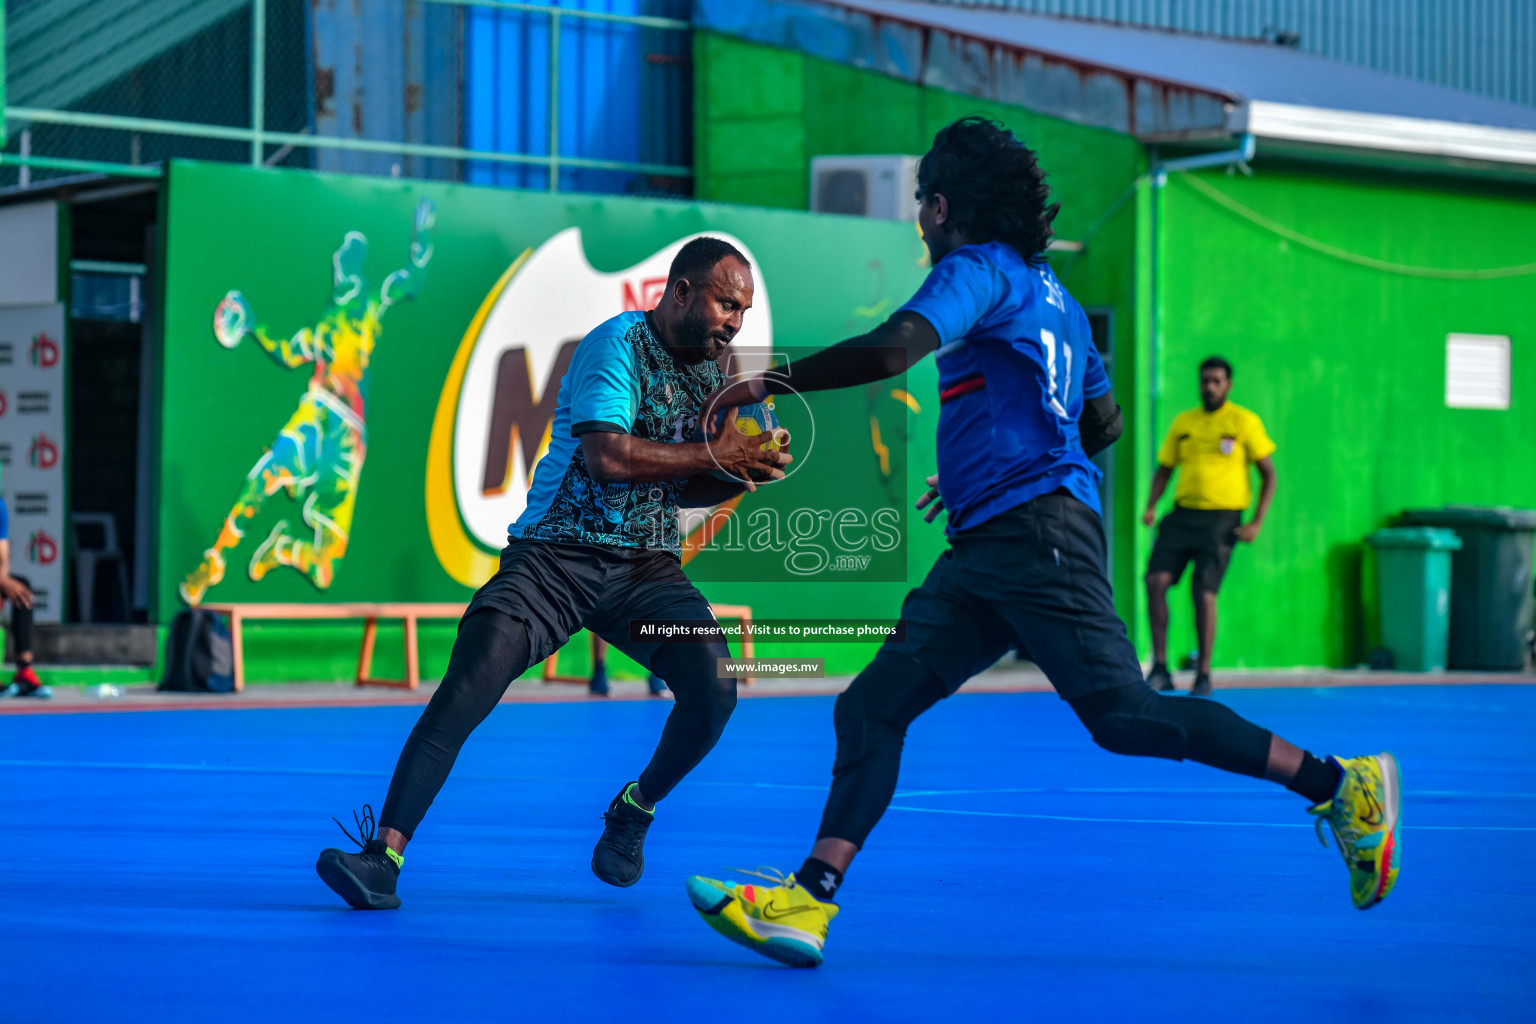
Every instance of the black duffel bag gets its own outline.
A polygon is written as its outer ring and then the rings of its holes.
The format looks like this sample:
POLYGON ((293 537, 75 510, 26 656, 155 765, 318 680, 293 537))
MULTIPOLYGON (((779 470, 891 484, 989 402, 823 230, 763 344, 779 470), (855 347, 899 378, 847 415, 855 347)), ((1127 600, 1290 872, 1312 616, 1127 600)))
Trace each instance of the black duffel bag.
POLYGON ((221 616, 211 611, 194 609, 178 612, 172 622, 167 641, 164 674, 158 686, 161 691, 230 692, 234 690, 233 649, 229 631, 221 616))

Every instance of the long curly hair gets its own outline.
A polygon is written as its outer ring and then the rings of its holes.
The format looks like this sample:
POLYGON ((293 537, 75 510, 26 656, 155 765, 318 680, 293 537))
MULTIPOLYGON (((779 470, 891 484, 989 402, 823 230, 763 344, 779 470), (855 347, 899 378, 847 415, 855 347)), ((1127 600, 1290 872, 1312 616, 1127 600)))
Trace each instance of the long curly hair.
POLYGON ((937 131, 931 148, 918 167, 918 199, 941 193, 947 198, 952 225, 976 242, 1002 241, 1016 248, 1029 264, 1042 264, 1060 203, 1049 203, 1050 190, 1034 153, 998 122, 978 116, 967 116, 937 131))

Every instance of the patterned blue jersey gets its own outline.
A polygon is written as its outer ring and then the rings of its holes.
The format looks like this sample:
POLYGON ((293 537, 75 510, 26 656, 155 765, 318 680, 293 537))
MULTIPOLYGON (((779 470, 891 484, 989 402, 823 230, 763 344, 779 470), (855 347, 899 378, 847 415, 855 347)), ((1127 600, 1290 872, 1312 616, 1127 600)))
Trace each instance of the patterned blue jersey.
POLYGON ((1077 423, 1085 399, 1101 396, 1111 390, 1104 368, 1092 341, 1086 315, 1056 279, 1048 266, 1030 266, 1011 245, 994 242, 960 247, 942 258, 904 309, 922 315, 935 329, 942 343, 937 355, 941 407, 936 448, 941 497, 948 512, 949 532, 969 528, 1040 495, 1062 488, 1098 512, 1100 474, 1082 448, 1077 423))
POLYGON ((688 479, 641 483, 599 483, 590 476, 578 437, 593 430, 626 433, 654 442, 679 443, 692 440, 702 402, 726 380, 718 365, 710 361, 689 366, 676 362, 653 331, 646 312, 625 312, 598 326, 581 341, 561 382, 548 452, 535 466, 526 509, 509 528, 510 537, 665 550, 680 555, 677 499, 688 479))

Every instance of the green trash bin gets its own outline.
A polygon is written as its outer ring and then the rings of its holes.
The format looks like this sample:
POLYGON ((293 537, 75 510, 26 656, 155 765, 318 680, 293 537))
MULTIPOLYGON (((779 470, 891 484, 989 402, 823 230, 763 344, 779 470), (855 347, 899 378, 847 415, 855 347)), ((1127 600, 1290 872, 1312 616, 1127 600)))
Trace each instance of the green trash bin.
POLYGON ((1452 529, 1462 541, 1462 549, 1452 557, 1452 592, 1448 664, 1451 669, 1494 671, 1521 671, 1530 655, 1533 620, 1533 563, 1536 559, 1536 511, 1492 507, 1448 506, 1444 508, 1408 511, 1403 518, 1405 525, 1452 529))
POLYGON ((1437 672, 1446 668, 1452 585, 1451 552, 1462 548, 1462 541, 1450 530, 1422 527, 1378 530, 1366 540, 1377 551, 1377 573, 1382 644, 1392 653, 1395 668, 1402 671, 1437 672))

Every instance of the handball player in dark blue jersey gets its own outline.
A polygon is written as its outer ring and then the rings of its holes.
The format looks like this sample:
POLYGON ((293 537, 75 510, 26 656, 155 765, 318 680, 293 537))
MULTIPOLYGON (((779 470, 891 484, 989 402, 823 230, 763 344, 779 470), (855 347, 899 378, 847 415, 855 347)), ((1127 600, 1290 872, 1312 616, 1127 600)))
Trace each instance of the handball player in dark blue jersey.
POLYGON ((787 373, 745 379, 715 393, 711 407, 738 406, 774 394, 857 386, 898 375, 932 352, 939 370, 938 472, 919 504, 929 521, 946 509, 950 547, 903 604, 904 636, 887 643, 836 702, 833 781, 816 840, 799 872, 761 884, 733 883, 695 876, 687 880, 690 898, 707 923, 727 937, 778 961, 800 966, 818 965, 844 873, 895 794, 905 731, 914 719, 1014 648, 1038 665, 1098 745, 1114 753, 1193 761, 1283 785, 1307 800, 1319 828, 1329 825, 1349 869, 1353 903, 1364 910, 1383 899, 1397 878, 1398 772, 1391 754, 1320 759, 1210 700, 1157 694, 1144 682, 1137 656, 1113 605, 1098 498, 1100 475, 1090 458, 1120 436, 1121 416, 1082 309, 1057 280, 1044 259, 1056 210, 1034 153, 995 122, 967 117, 940 130, 918 169, 919 222, 934 268, 915 296, 882 326, 791 364, 787 373))

